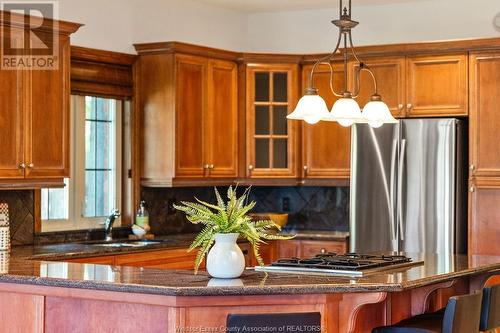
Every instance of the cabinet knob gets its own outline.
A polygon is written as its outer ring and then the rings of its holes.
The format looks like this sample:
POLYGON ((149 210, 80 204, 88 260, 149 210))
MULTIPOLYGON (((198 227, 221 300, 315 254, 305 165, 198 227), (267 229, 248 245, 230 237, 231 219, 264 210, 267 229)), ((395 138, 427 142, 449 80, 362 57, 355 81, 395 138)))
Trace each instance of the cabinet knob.
POLYGON ((471 164, 469 167, 470 172, 471 171, 474 171, 475 169, 475 165, 471 164))
POLYGON ((404 107, 404 105, 402 104, 398 104, 398 111, 402 111, 404 107))
POLYGON ((251 170, 255 169, 254 168, 254 166, 252 165, 248 165, 248 169, 251 170))
POLYGON ((407 104, 407 109, 409 110, 413 108, 413 105, 410 103, 407 104))
POLYGON ((320 252, 322 253, 320 254, 325 254, 327 252, 325 248, 321 248, 320 252))
POLYGON ((207 164, 206 164, 202 167, 205 169, 209 169, 209 165, 207 164))
POLYGON ((29 163, 28 165, 28 169, 29 167, 30 169, 34 167, 34 164, 33 163, 29 163))
POLYGON ((214 169, 214 165, 212 164, 210 164, 209 167, 209 169, 214 169))
POLYGON ((474 191, 475 193, 475 188, 476 187, 472 186, 469 188, 469 192, 473 193, 474 191))
POLYGON ((303 166, 304 173, 304 177, 307 176, 308 170, 308 166, 306 165, 303 166))
POLYGON ((25 163, 21 163, 19 166, 20 169, 25 169, 26 168, 26 164, 25 163))

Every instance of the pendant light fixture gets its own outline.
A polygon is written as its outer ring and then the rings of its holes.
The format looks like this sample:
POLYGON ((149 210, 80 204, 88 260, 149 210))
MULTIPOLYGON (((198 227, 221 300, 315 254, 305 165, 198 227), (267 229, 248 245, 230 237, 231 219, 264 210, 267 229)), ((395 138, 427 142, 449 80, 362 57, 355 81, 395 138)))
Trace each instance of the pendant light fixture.
POLYGON ((337 121, 341 126, 348 127, 355 123, 367 123, 376 128, 381 126, 386 123, 395 123, 399 122, 392 116, 387 106, 383 101, 377 90, 377 82, 373 71, 365 64, 360 60, 354 48, 352 40, 351 30, 359 24, 351 19, 351 0, 348 0, 348 7, 343 7, 343 0, 340 0, 339 13, 339 19, 331 22, 339 28, 339 34, 335 48, 332 53, 318 60, 313 66, 309 77, 308 86, 303 97, 299 101, 295 110, 287 116, 288 119, 303 120, 310 124, 314 124, 320 121, 337 121), (325 101, 318 95, 318 90, 314 85, 314 77, 316 69, 321 65, 325 65, 329 67, 330 73, 330 79, 329 85, 332 94, 338 98, 329 113, 325 101), (359 94, 360 86, 360 74, 363 70, 369 73, 373 83, 374 92, 365 107, 361 110, 356 100, 359 94), (333 86, 333 78, 334 72, 331 63, 339 50, 341 43, 343 47, 342 51, 344 71, 344 84, 342 92, 336 92, 333 86), (348 63, 351 57, 357 64, 353 79, 354 85, 352 93, 348 88, 348 63))

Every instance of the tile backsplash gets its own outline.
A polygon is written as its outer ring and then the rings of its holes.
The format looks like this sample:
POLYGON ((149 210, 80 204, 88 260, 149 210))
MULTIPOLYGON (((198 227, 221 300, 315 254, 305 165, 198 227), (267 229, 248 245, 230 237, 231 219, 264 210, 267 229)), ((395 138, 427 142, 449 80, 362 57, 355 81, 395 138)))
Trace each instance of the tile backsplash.
MULTIPOLYGON (((345 187, 274 187, 256 186, 252 188, 250 199, 257 202, 253 212, 285 212, 289 214, 289 222, 285 229, 298 230, 327 230, 348 231, 349 188, 345 187), (283 210, 283 201, 288 201, 288 211, 283 210)), ((182 213, 172 209, 171 205, 176 202, 183 201, 193 201, 195 197, 208 202, 215 202, 215 196, 212 187, 192 187, 188 188, 142 188, 142 199, 146 201, 148 210, 150 214, 150 222, 153 233, 159 235, 198 232, 200 227, 187 222, 182 213)), ((218 187, 219 191, 225 195, 226 187, 218 187)))
POLYGON ((9 208, 9 217, 11 240, 11 245, 20 245, 33 244, 34 234, 34 190, 8 190, 6 191, 0 191, 0 202, 4 202, 8 204, 9 208))

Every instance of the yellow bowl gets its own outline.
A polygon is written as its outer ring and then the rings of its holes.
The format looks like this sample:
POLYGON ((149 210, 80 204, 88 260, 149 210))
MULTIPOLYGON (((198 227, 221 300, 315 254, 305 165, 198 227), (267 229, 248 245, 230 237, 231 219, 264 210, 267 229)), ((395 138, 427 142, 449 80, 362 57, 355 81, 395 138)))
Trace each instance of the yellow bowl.
POLYGON ((288 214, 286 213, 251 213, 250 216, 251 216, 253 220, 268 220, 268 219, 272 221, 281 227, 283 227, 287 224, 288 220, 288 214))

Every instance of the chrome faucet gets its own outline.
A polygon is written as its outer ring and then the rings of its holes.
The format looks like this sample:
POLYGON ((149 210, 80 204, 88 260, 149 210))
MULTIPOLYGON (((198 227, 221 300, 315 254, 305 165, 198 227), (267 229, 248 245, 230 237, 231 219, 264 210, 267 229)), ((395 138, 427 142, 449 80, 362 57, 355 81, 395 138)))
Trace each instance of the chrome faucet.
POLYGON ((120 211, 118 209, 114 209, 108 217, 104 223, 105 240, 107 241, 111 241, 112 239, 112 230, 114 222, 120 215, 120 211))

